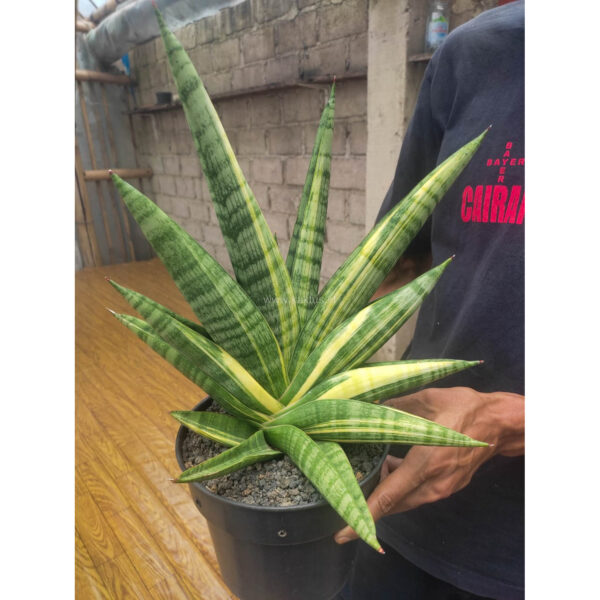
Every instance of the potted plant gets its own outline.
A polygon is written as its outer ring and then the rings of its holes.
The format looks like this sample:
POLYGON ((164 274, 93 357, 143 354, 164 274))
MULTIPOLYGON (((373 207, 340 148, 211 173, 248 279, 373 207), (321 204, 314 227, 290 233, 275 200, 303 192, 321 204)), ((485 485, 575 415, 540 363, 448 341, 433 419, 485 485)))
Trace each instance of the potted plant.
MULTIPOLYGON (((377 403, 474 365, 479 361, 435 360, 365 363, 404 324, 437 282, 451 258, 400 289, 369 303, 371 297, 436 205, 480 145, 485 132, 456 152, 424 179, 408 196, 374 227, 319 293, 318 289, 326 215, 333 122, 335 83, 321 119, 289 251, 285 261, 237 162, 215 110, 192 63, 157 11, 162 37, 235 272, 235 280, 198 243, 143 194, 113 173, 112 178, 124 201, 202 324, 191 321, 146 297, 115 282, 110 282, 144 318, 115 314, 135 334, 212 397, 195 410, 171 413, 187 429, 228 447, 224 452, 184 471, 176 481, 189 484, 196 503, 207 518, 226 584, 242 598, 327 599, 342 588, 355 549, 334 544, 332 534, 346 522, 374 549, 382 552, 364 496, 377 484, 378 468, 365 478, 361 489, 341 444, 415 444, 469 446, 487 445, 432 422, 377 403), (280 508, 248 506, 211 493, 199 483, 284 454, 288 456, 326 500, 306 506, 280 508), (223 412, 205 410, 214 401, 223 412)), ((177 440, 178 460, 183 467, 181 449, 186 429, 181 428, 177 440)))

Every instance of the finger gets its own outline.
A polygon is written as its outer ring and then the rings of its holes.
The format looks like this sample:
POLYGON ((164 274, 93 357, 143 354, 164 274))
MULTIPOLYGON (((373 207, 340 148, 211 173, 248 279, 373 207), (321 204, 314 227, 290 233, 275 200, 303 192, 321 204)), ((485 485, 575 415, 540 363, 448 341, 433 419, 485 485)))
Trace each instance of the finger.
POLYGON ((404 459, 402 458, 391 456, 388 455, 385 460, 383 464, 381 469, 380 480, 381 481, 387 477, 392 472, 397 469, 404 459))

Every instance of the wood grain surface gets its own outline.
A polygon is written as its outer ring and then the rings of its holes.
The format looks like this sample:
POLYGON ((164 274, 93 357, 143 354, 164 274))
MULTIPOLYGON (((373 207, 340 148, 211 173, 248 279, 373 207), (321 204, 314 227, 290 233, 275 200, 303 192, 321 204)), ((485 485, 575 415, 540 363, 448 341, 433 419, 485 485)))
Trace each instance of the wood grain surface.
POLYGON ((125 301, 105 280, 107 276, 150 297, 189 318, 195 317, 158 259, 148 261, 89 268, 76 273, 76 393, 75 471, 76 515, 75 524, 76 596, 77 600, 100 599, 165 599, 236 600, 222 580, 206 522, 194 505, 187 487, 170 482, 180 471, 174 455, 174 441, 179 425, 168 415, 171 410, 189 409, 206 395, 122 326, 106 309, 135 314, 125 301))

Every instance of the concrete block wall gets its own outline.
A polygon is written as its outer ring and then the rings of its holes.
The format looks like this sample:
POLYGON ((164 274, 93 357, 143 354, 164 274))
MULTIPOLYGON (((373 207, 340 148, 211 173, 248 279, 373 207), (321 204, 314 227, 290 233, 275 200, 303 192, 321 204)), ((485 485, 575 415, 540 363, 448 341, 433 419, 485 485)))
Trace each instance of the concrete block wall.
MULTIPOLYGON (((247 0, 240 4, 186 26, 175 33, 187 49, 210 95, 234 92, 237 96, 215 100, 215 105, 243 171, 286 257, 320 116, 329 93, 329 84, 316 84, 255 93, 260 86, 302 81, 313 77, 365 73, 367 65, 368 0, 247 0)), ((229 270, 230 263, 182 109, 135 116, 134 123, 139 163, 154 170, 152 198, 229 270)), ((367 91, 366 78, 340 80, 336 85, 336 107, 329 206, 322 271, 322 284, 328 279, 364 236, 367 129, 367 91)), ((175 91, 161 41, 157 39, 136 48, 131 55, 140 104, 154 104, 156 91, 175 91)))

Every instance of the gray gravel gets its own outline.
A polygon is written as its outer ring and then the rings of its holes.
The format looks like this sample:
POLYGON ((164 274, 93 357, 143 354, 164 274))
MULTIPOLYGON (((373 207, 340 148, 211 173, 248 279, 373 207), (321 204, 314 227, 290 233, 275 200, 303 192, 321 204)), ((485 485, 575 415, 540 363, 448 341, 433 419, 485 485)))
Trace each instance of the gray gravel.
MULTIPOLYGON (((321 495, 287 456, 252 465, 216 479, 208 480, 202 483, 211 492, 243 503, 264 506, 295 506, 322 500, 321 495)), ((342 446, 346 453, 359 482, 378 464, 385 446, 378 444, 348 444, 342 446)), ((186 469, 221 453, 227 447, 202 437, 186 429, 186 435, 183 442, 183 457, 186 469)), ((209 410, 221 410, 213 403, 209 410)))

